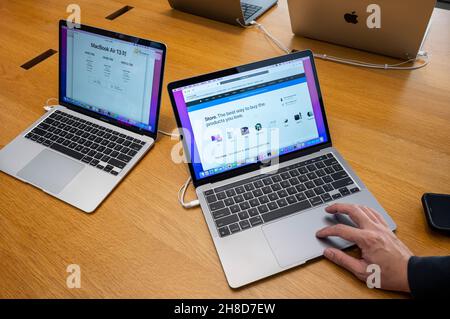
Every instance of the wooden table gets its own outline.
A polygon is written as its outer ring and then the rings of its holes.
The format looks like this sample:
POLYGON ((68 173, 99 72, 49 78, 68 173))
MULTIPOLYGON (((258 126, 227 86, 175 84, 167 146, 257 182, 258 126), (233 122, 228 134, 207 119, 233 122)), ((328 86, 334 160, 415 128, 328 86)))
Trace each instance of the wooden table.
MULTIPOLYGON (((177 202, 177 189, 188 177, 187 166, 171 162, 170 153, 176 142, 161 135, 154 148, 104 202, 94 214, 88 215, 24 183, 0 173, 0 297, 50 298, 55 297, 153 297, 316 298, 405 297, 400 294, 371 290, 348 273, 325 260, 319 260, 237 290, 228 287, 200 209, 183 210, 177 202), (82 266, 81 289, 67 289, 66 284, 66 266, 73 263, 82 266)), ((450 239, 428 229, 419 198, 425 192, 450 193, 450 12, 436 9, 432 28, 425 45, 432 58, 430 66, 417 71, 387 71, 358 68, 322 61, 316 61, 334 143, 398 224, 398 236, 418 255, 442 255, 450 253, 450 239)), ((168 45, 168 57, 164 85, 174 80, 275 56, 282 53, 256 29, 243 29, 174 11, 165 0, 94 1, 78 0, 82 10, 82 23, 162 41, 168 45), (104 19, 107 15, 125 5, 135 8, 113 21, 104 19)), ((57 96, 58 59, 55 55, 27 71, 19 67, 22 63, 50 48, 58 49, 57 21, 67 16, 66 5, 74 1, 43 0, 39 1, 15 0, 0 3, 0 145, 4 146, 44 112, 42 107, 47 98, 57 96)), ((259 20, 288 46, 298 49, 310 48, 316 52, 385 63, 386 58, 293 36, 290 27, 286 1, 280 0, 280 4, 259 20)), ((163 92, 160 129, 170 130, 176 126, 167 93, 163 92)))

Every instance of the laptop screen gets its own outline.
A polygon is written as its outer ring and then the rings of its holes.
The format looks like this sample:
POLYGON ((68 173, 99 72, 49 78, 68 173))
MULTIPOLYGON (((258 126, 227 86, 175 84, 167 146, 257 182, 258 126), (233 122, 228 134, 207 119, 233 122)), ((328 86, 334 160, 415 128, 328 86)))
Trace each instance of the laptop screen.
POLYGON ((163 51, 156 48, 79 29, 62 26, 61 35, 61 72, 60 95, 63 102, 69 103, 117 121, 122 124, 155 133, 156 129, 163 60, 163 51))
POLYGON ((252 164, 327 142, 329 141, 314 74, 311 57, 297 58, 207 81, 173 89, 172 93, 179 115, 180 123, 184 129, 184 136, 187 141, 186 145, 190 146, 189 153, 196 179, 202 179, 247 165, 252 164))

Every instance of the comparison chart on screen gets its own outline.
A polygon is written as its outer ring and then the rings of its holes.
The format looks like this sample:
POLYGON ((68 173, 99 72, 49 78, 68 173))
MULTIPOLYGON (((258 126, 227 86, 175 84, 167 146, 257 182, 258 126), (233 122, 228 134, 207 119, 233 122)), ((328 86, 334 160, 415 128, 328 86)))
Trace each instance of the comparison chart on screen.
POLYGON ((61 96, 64 102, 70 103, 138 128, 154 132, 156 120, 163 52, 158 49, 77 29, 63 27, 62 34, 62 58, 61 62, 62 74, 61 96))

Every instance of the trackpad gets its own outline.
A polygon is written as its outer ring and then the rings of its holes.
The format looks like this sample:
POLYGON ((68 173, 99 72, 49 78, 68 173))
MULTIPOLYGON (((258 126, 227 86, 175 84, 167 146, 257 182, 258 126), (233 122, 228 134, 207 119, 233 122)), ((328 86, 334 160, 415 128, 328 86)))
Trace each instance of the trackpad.
POLYGON ((335 237, 326 240, 318 239, 315 234, 321 228, 338 223, 336 218, 325 213, 323 208, 317 208, 317 209, 295 215, 262 227, 265 236, 281 268, 285 268, 297 264, 305 262, 308 260, 322 255, 324 248, 332 246, 338 248, 342 248, 350 246, 349 242, 335 237))
POLYGON ((75 161, 53 151, 46 149, 41 152, 22 169, 18 173, 17 175, 27 181, 51 193, 57 194, 61 192, 68 183, 84 168, 84 164, 75 161))

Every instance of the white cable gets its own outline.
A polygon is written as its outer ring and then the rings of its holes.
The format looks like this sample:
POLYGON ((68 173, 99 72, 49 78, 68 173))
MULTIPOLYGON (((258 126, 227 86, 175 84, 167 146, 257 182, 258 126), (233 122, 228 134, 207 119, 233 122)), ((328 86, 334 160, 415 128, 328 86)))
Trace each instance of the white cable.
POLYGON ((423 63, 417 65, 401 67, 403 65, 408 63, 412 63, 416 62, 420 60, 419 58, 415 58, 411 59, 395 64, 375 64, 356 60, 340 58, 339 57, 329 56, 325 54, 314 54, 314 57, 320 59, 333 62, 355 66, 362 67, 377 69, 392 70, 416 70, 424 67, 429 64, 429 59, 427 54, 423 55, 423 63))
POLYGON ((53 97, 49 98, 48 98, 45 103, 44 107, 43 107, 47 112, 52 110, 53 108, 54 107, 58 105, 49 105, 49 102, 53 100, 58 101, 60 101, 57 98, 53 97))
POLYGON ((183 207, 187 209, 195 207, 200 205, 200 203, 198 199, 194 200, 191 201, 186 203, 184 200, 185 195, 188 187, 192 179, 189 177, 186 181, 180 188, 178 192, 178 198, 179 202, 183 207))
MULTIPOLYGON (((419 52, 418 56, 409 60, 394 64, 377 64, 355 60, 336 57, 325 54, 314 54, 314 57, 320 59, 333 62, 355 66, 375 69, 394 70, 416 70, 424 67, 429 64, 429 58, 427 52, 419 52), (408 66, 404 67, 400 66, 408 63, 413 63, 421 60, 424 62, 418 65, 408 66), (419 59, 420 56, 424 59, 419 59)), ((264 33, 275 45, 283 51, 288 54, 292 52, 290 49, 285 46, 266 29, 262 24, 252 21, 250 24, 254 26, 264 33)), ((243 25, 240 23, 244 27, 249 27, 243 25)))
POLYGON ((160 134, 168 136, 174 139, 179 139, 180 137, 180 135, 178 134, 167 132, 162 130, 158 130, 158 133, 162 133, 160 134))
POLYGON ((262 31, 275 45, 287 54, 291 53, 291 50, 282 43, 269 32, 262 24, 258 23, 255 21, 251 21, 250 24, 254 26, 258 29, 262 31))

